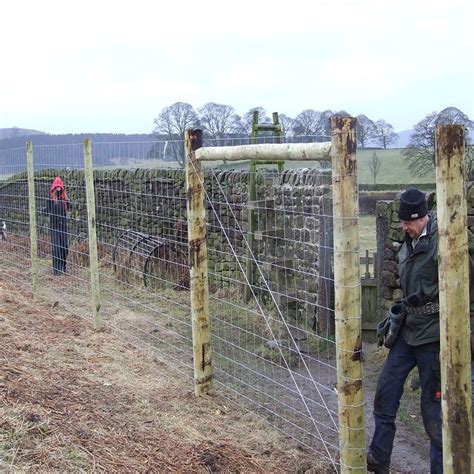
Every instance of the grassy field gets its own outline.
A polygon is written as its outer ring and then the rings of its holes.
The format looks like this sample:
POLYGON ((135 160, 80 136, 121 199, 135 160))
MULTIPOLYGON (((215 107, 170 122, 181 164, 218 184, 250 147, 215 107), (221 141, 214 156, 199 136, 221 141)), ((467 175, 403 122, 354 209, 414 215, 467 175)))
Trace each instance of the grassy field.
MULTIPOLYGON (((376 180, 376 184, 402 184, 404 185, 414 183, 432 183, 435 179, 435 174, 434 170, 422 177, 416 177, 412 176, 408 168, 408 162, 402 154, 403 149, 357 149, 358 175, 358 180, 359 184, 374 184, 373 176, 369 168, 369 164, 372 158, 373 153, 376 153, 381 164, 379 172, 376 180)), ((314 167, 320 166, 317 162, 303 161, 289 161, 285 163, 285 169, 292 169, 314 167)), ((225 169, 244 169, 248 168, 248 161, 244 162, 235 162, 219 166, 225 169)))
POLYGON ((376 150, 372 149, 362 149, 357 151, 358 169, 358 180, 359 184, 373 184, 373 176, 370 171, 369 166, 373 153, 375 152, 381 164, 379 174, 376 181, 377 184, 399 184, 422 183, 431 183, 435 181, 435 174, 434 170, 423 177, 413 177, 408 169, 408 163, 406 159, 402 154, 403 149, 389 149, 385 150, 381 149, 376 150))
POLYGON ((375 216, 371 215, 360 215, 359 220, 359 245, 361 254, 365 254, 365 249, 369 250, 370 254, 374 253, 377 250, 376 245, 376 237, 375 220, 375 216))
MULTIPOLYGON (((369 166, 373 153, 376 153, 381 165, 375 184, 399 184, 422 183, 432 183, 435 179, 435 175, 434 170, 423 177, 413 177, 408 170, 408 164, 405 158, 402 154, 403 149, 357 149, 358 173, 358 180, 359 184, 373 184, 374 182, 369 166)), ((153 160, 136 160, 130 160, 127 164, 121 163, 109 166, 100 166, 102 170, 121 168, 181 168, 177 162, 153 160)), ((293 169, 315 167, 319 166, 318 162, 304 161, 287 161, 285 164, 285 169, 293 169)), ((214 162, 213 165, 223 169, 247 169, 249 165, 248 161, 226 163, 220 162, 214 162)), ((12 173, 0 173, 0 181, 5 180, 12 176, 12 173)), ((268 165, 269 169, 277 166, 275 165, 268 165)), ((205 165, 210 166, 207 162, 205 165)))

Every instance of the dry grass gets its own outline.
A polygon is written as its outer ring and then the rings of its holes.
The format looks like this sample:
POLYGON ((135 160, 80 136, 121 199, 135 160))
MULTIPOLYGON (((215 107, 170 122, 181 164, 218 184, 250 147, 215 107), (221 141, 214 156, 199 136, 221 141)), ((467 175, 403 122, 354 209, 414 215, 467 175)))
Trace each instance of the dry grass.
POLYGON ((0 274, 0 333, 2 340, 0 348, 0 472, 305 472, 325 472, 330 470, 315 458, 314 453, 308 453, 290 442, 257 418, 226 405, 219 397, 195 398, 189 383, 162 371, 158 362, 144 356, 130 345, 119 340, 107 332, 94 332, 90 324, 76 316, 67 315, 47 303, 33 305, 30 295, 5 281, 4 274, 0 274))

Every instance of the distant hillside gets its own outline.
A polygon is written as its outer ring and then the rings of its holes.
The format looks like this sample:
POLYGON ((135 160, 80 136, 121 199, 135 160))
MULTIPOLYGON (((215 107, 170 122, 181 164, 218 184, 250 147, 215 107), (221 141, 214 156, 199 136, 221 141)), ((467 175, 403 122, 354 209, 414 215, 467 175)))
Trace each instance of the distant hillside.
POLYGON ((42 134, 21 135, 0 139, 0 169, 7 174, 14 173, 25 166, 26 158, 24 153, 11 153, 11 150, 24 149, 27 140, 32 140, 35 158, 35 169, 41 169, 49 167, 76 166, 82 166, 83 162, 81 148, 85 138, 92 139, 94 166, 114 166, 118 163, 126 164, 135 160, 175 160, 174 156, 169 153, 165 156, 166 147, 170 152, 173 146, 165 147, 165 140, 146 134, 114 134, 110 133, 84 134, 69 134, 53 135, 40 133, 42 134))
POLYGON ((39 131, 30 129, 26 129, 15 127, 10 128, 0 128, 0 140, 3 139, 13 138, 20 137, 27 137, 37 135, 42 135, 46 133, 39 131))
MULTIPOLYGON (((84 138, 90 138, 94 143, 103 142, 118 143, 116 142, 124 143, 146 141, 153 140, 154 136, 147 134, 123 134, 105 133, 57 134, 57 135, 39 132, 28 134, 26 133, 0 138, 0 149, 10 149, 25 146, 25 138, 31 139, 33 145, 63 145, 78 144, 83 143, 84 138)), ((28 130, 22 129, 18 129, 26 132, 28 130)), ((2 129, 5 130, 12 130, 10 129, 2 129)))

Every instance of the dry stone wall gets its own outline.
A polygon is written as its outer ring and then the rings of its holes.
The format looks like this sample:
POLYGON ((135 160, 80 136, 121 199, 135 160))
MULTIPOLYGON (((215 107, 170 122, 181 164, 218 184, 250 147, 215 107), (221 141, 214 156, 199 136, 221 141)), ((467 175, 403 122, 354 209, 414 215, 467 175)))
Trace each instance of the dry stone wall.
MULTIPOLYGON (((277 302, 296 315, 305 312, 305 318, 312 321, 318 320, 317 325, 325 330, 332 327, 330 312, 317 312, 318 301, 330 309, 333 292, 331 255, 332 239, 332 206, 330 198, 330 186, 331 176, 328 170, 303 169, 286 171, 281 175, 271 170, 260 170, 257 176, 257 203, 253 204, 256 228, 253 252, 260 265, 253 267, 253 280, 257 290, 263 297, 270 290, 276 294, 277 302)), ((129 229, 181 245, 187 256, 187 232, 185 175, 183 170, 143 169, 116 169, 94 171, 97 228, 99 240, 113 248, 120 235, 129 229)), ((245 280, 241 269, 245 269, 248 250, 245 239, 248 228, 248 171, 218 171, 206 170, 205 175, 210 281, 212 288, 235 285, 245 280)), ((84 175, 82 170, 43 170, 36 175, 36 200, 39 230, 46 237, 48 233, 48 217, 42 213, 52 180, 59 173, 65 183, 72 208, 69 214, 70 241, 80 237, 87 238, 87 216, 84 175)), ((23 173, 0 185, 0 218, 5 220, 11 232, 24 235, 29 233, 27 176, 23 173)))

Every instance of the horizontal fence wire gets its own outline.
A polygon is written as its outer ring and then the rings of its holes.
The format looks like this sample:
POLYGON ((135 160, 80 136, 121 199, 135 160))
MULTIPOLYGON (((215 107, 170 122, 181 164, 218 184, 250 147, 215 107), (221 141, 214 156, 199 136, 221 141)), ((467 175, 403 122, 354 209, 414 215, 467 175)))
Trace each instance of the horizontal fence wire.
MULTIPOLYGON (((231 168, 225 163, 215 163, 213 167, 205 165, 204 182, 206 197, 207 233, 214 378, 217 391, 239 405, 258 414, 286 436, 323 457, 336 468, 338 461, 338 435, 335 344, 334 337, 334 294, 331 185, 331 171, 315 164, 315 168, 279 171, 273 165, 259 166, 256 175, 256 199, 249 200, 249 169, 241 163, 231 168), (253 233, 249 235, 249 220, 253 221, 253 233)), ((188 379, 192 385, 193 362, 186 205, 185 173, 178 163, 184 159, 184 141, 149 141, 134 143, 92 143, 102 318, 104 326, 188 379)), ((87 204, 82 144, 58 146, 35 146, 33 150, 35 177, 40 284, 41 297, 85 318, 91 318, 91 298, 87 204), (59 175, 64 182, 69 202, 67 213, 67 264, 65 273, 53 275, 54 230, 47 210, 52 182, 59 175)), ((2 255, 2 272, 13 266, 19 282, 30 289, 30 256, 26 149, 0 151, 3 180, 0 184, 0 206, 9 231, 2 255)), ((249 143, 248 139, 204 139, 207 146, 240 145, 249 143)), ((326 137, 295 137, 293 143, 328 141, 326 137)), ((258 143, 276 143, 275 137, 261 137, 258 143)))

